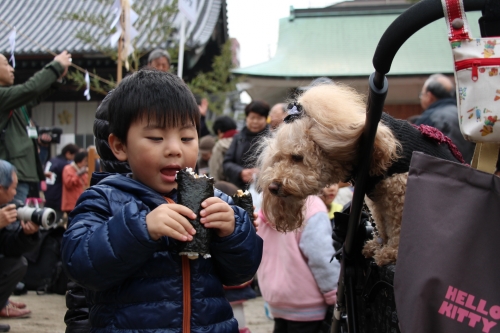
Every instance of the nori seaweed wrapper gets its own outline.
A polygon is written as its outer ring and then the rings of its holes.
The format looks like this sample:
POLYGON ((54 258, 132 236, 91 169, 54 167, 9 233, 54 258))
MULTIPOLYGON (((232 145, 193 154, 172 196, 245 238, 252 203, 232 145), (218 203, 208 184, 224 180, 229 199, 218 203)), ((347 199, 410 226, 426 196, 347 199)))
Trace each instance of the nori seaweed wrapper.
POLYGON ((251 222, 253 223, 254 221, 254 214, 253 216, 254 210, 253 201, 250 192, 247 191, 243 192, 239 189, 238 192, 232 196, 232 198, 235 204, 245 210, 248 214, 251 222))
POLYGON ((213 186, 214 182, 213 178, 208 178, 203 176, 198 178, 189 167, 178 172, 176 176, 176 181, 178 184, 178 203, 187 207, 193 211, 198 217, 194 220, 188 219, 196 231, 192 241, 184 242, 180 242, 179 251, 181 255, 187 255, 191 258, 192 254, 198 254, 206 258, 210 257, 209 250, 211 238, 213 230, 205 228, 200 222, 200 218, 199 213, 202 209, 201 204, 206 199, 214 196, 214 190, 213 186))

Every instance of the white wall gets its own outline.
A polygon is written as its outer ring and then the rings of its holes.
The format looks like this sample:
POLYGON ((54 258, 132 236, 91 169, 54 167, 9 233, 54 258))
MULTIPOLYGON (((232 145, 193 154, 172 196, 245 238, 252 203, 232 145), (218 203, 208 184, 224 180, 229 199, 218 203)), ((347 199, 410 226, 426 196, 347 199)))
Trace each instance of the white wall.
POLYGON ((34 108, 33 107, 32 118, 40 127, 60 127, 63 131, 63 135, 61 138, 61 143, 56 145, 52 145, 52 156, 59 153, 64 145, 75 142, 75 135, 84 135, 93 133, 93 124, 96 110, 99 102, 44 102, 34 108))
POLYGON ((95 113, 99 102, 44 102, 33 109, 32 119, 40 126, 45 127, 54 126, 62 129, 64 134, 92 134, 93 130, 93 124, 95 113))

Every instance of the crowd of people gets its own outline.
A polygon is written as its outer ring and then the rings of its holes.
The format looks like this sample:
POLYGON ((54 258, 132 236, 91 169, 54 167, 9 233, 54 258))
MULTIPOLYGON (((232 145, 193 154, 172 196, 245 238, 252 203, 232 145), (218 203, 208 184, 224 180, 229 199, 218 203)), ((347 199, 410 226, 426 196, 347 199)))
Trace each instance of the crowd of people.
MULTIPOLYGON (((9 300, 9 296, 17 289, 22 289, 22 281, 29 265, 24 255, 40 246, 41 239, 40 226, 30 221, 19 221, 17 217, 17 207, 24 205, 29 197, 38 198, 40 194, 40 183, 48 179, 57 180, 59 194, 47 195, 61 211, 61 197, 71 199, 71 195, 78 197, 86 186, 81 186, 77 192, 73 183, 69 181, 70 173, 63 177, 64 165, 60 163, 58 175, 49 169, 45 171, 39 153, 40 143, 50 142, 51 137, 46 134, 39 135, 35 124, 29 115, 29 109, 39 103, 54 90, 66 74, 71 61, 71 54, 64 51, 26 82, 18 85, 14 85, 14 71, 4 56, 0 54, 0 126, 1 130, 0 141, 0 220, 0 295, 0 318, 16 318, 29 316, 31 312, 24 303, 19 303, 9 300), (64 197, 62 191, 67 191, 64 197)), ((79 151, 75 145, 65 150, 68 165, 79 151)), ((9 331, 9 325, 0 324, 0 331, 9 331)), ((67 202, 66 210, 71 211, 77 201, 73 199, 73 207, 67 202)), ((83 158, 80 164, 83 168, 85 163, 83 158)))
MULTIPOLYGON (((340 212, 352 198, 353 187, 346 183, 332 184, 307 199, 304 209, 304 228, 294 233, 279 233, 261 208, 252 216, 234 204, 231 197, 240 190, 246 191, 259 175, 257 163, 259 143, 281 127, 289 109, 284 101, 271 106, 264 101, 255 100, 245 106, 245 125, 240 130, 232 116, 222 115, 208 122, 209 102, 206 97, 193 95, 183 81, 169 72, 171 59, 167 51, 158 49, 150 53, 147 67, 126 77, 101 103, 96 113, 95 138, 100 160, 92 179, 88 178, 88 151, 74 144, 66 144, 59 154, 43 162, 38 153, 40 137, 28 109, 37 103, 64 77, 71 62, 71 54, 63 52, 24 84, 13 85, 14 71, 4 56, 0 54, 0 128, 1 132, 0 161, 0 318, 17 318, 31 315, 26 304, 11 301, 8 296, 21 287, 28 263, 23 256, 38 246, 44 231, 35 222, 18 220, 16 207, 32 196, 44 198, 44 206, 55 210, 58 228, 66 228, 62 241, 61 259, 69 280, 67 297, 73 299, 66 315, 67 332, 125 332, 137 330, 152 332, 163 328, 195 332, 249 332, 242 303, 261 294, 266 303, 267 315, 275 321, 274 332, 316 332, 324 321, 328 308, 335 304, 340 265, 333 257, 334 249, 331 237, 335 212, 340 212), (214 230, 210 246, 211 258, 192 260, 178 254, 178 244, 193 240, 196 233, 189 221, 197 218, 193 211, 178 203, 176 173, 187 166, 215 180, 213 196, 203 201, 199 221, 205 227, 214 230), (40 182, 46 182, 46 189, 40 188, 40 182)), ((460 137, 452 84, 444 75, 434 75, 427 80, 420 96, 424 113, 414 122, 435 126, 451 137, 467 160, 472 160, 473 145, 460 137)), ((8 325, 0 324, 0 331, 9 331, 8 325)), ((255 202, 259 200, 257 193, 253 192, 255 202)))

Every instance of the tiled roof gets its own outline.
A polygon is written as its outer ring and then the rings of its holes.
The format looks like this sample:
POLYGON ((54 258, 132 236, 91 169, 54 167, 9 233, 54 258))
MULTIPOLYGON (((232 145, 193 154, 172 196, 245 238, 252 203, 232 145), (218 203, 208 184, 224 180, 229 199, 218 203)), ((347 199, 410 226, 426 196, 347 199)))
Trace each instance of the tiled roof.
MULTIPOLYGON (((8 38, 11 30, 5 23, 16 27, 18 32, 16 40, 16 55, 24 55, 45 53, 39 45, 44 47, 56 53, 67 50, 73 53, 90 54, 98 52, 95 48, 75 38, 76 33, 80 28, 85 27, 85 23, 58 19, 62 13, 83 13, 102 14, 107 16, 110 26, 114 16, 110 14, 113 0, 102 1, 88 0, 0 0, 0 53, 10 54, 10 46, 8 38), (37 43, 35 43, 24 37, 20 34, 26 35, 37 43)), ((218 19, 221 8, 222 0, 197 0, 199 16, 195 24, 187 23, 186 42, 186 48, 197 48, 205 45, 213 32, 218 19)), ((148 50, 155 47, 166 47, 167 39, 160 45, 149 45, 146 34, 140 35, 141 27, 135 27, 139 32, 136 45, 139 49, 148 50)), ((135 0, 148 8, 155 8, 172 3, 174 0, 135 0)), ((172 24, 175 28, 180 28, 180 15, 175 15, 172 24)), ((103 44, 108 45, 109 36, 103 36, 101 40, 103 44)), ((91 33, 99 34, 98 28, 92 27, 91 33)), ((177 33, 172 37, 178 39, 177 33)))
MULTIPOLYGON (((399 14, 370 14, 363 15, 338 15, 309 17, 281 18, 280 23, 278 45, 275 56, 266 62, 248 67, 234 70, 234 73, 253 76, 272 77, 316 77, 320 76, 337 77, 367 77, 374 71, 372 60, 377 45, 382 35, 390 24, 397 18, 399 14)), ((405 42, 394 59, 389 75, 425 75, 435 73, 453 73, 453 63, 451 50, 447 36, 446 22, 442 19, 428 25, 421 29, 405 42)), ((468 12, 467 16, 474 37, 480 37, 479 27, 477 21, 481 14, 480 12, 468 12)))

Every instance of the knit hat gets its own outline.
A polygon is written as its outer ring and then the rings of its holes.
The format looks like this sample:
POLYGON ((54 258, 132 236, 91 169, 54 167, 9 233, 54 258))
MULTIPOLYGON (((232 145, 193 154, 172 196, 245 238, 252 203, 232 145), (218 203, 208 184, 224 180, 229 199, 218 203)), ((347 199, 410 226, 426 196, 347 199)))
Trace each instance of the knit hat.
POLYGON ((206 135, 200 139, 199 145, 199 149, 200 153, 207 153, 211 152, 215 144, 215 139, 214 137, 210 135, 206 135))

